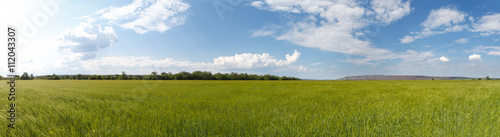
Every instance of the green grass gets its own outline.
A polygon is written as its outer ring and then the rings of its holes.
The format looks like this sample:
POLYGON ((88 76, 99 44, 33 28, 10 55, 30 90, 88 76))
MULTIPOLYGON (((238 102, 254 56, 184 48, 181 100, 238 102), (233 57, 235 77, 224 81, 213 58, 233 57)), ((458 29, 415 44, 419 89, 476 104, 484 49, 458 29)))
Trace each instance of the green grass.
POLYGON ((72 80, 52 81, 37 80, 33 81, 17 81, 17 127, 13 130, 7 129, 7 100, 8 88, 6 84, 0 84, 0 110, 0 136, 171 136, 375 136, 500 136, 500 81, 473 81, 469 80, 437 81, 115 81, 80 81, 72 80))

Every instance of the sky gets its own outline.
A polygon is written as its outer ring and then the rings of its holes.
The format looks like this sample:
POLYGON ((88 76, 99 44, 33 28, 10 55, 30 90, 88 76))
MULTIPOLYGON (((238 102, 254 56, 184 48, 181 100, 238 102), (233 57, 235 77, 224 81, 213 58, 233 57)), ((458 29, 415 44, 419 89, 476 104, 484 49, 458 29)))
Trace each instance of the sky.
MULTIPOLYGON (((119 74, 123 71, 129 74, 149 74, 153 71, 159 72, 204 71, 227 73, 233 72, 255 74, 270 74, 282 76, 290 76, 306 79, 337 79, 345 76, 362 75, 422 75, 437 76, 500 77, 500 1, 488 0, 463 1, 449 0, 257 0, 89 0, 85 1, 67 0, 19 0, 0 2, 0 25, 5 28, 9 25, 17 27, 18 41, 17 51, 18 55, 17 72, 27 72, 36 75, 65 74, 119 74)), ((6 60, 1 60, 0 75, 5 76, 8 72, 6 60)), ((0 42, 7 43, 7 39, 2 39, 0 42)))

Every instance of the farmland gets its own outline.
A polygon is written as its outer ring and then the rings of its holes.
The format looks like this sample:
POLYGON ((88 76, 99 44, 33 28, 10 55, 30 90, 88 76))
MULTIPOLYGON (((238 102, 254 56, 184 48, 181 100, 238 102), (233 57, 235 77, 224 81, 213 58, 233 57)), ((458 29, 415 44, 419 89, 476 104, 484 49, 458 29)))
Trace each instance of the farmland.
POLYGON ((8 92, 9 88, 7 84, 1 84, 0 104, 1 108, 0 119, 0 136, 152 136, 156 135, 183 136, 353 136, 500 136, 500 81, 494 80, 487 81, 469 80, 374 81, 234 81, 130 80, 18 80, 16 87, 16 129, 7 129, 8 92))

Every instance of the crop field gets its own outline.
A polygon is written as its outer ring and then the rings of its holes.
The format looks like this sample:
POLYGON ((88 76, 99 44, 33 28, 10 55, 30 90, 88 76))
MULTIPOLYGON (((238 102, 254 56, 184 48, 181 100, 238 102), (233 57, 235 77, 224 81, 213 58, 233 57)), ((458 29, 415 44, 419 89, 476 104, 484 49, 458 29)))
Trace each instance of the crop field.
POLYGON ((9 88, 5 80, 0 85, 0 120, 0 136, 500 136, 500 80, 458 80, 442 81, 438 80, 412 81, 217 81, 127 80, 38 80, 16 81, 16 129, 7 129, 8 93, 9 88))

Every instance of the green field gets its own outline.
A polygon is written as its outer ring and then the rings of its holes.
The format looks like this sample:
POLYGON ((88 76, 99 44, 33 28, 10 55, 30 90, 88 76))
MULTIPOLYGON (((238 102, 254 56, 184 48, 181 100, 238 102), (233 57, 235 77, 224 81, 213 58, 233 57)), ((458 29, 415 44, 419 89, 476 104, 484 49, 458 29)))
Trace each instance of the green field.
POLYGON ((0 103, 1 108, 0 119, 1 131, 0 136, 159 136, 313 136, 473 136, 500 136, 500 81, 455 80, 449 81, 281 81, 167 81, 99 80, 87 81, 67 80, 53 81, 43 80, 17 81, 17 121, 15 130, 7 129, 7 112, 8 106, 7 95, 9 89, 4 79, 1 85, 0 103))

